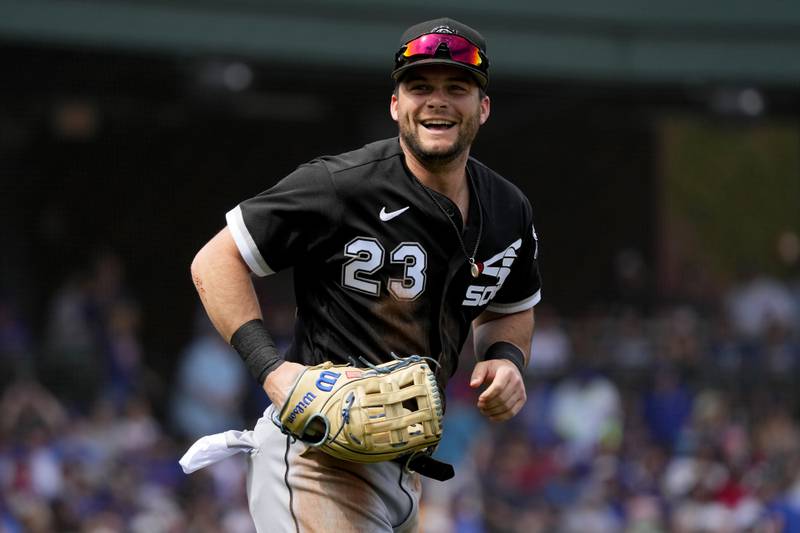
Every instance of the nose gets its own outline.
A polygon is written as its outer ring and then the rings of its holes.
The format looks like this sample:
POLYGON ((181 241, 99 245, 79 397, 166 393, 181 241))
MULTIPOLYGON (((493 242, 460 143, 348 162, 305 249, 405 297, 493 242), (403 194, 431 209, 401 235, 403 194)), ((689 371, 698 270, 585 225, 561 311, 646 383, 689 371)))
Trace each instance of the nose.
POLYGON ((444 89, 436 89, 430 93, 427 103, 427 108, 446 108, 448 104, 444 89))

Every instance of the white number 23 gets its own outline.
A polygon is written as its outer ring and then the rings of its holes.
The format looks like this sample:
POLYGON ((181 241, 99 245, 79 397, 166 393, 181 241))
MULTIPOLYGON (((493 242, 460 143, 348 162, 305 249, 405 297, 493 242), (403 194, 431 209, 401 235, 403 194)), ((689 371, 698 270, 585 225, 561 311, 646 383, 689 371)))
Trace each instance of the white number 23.
MULTIPOLYGON (((384 265, 385 250, 378 240, 368 237, 358 237, 349 242, 344 249, 344 256, 351 258, 342 266, 342 285, 347 288, 374 296, 380 296, 381 282, 368 277, 379 271, 384 265)), ((402 242, 390 254, 390 263, 403 265, 403 278, 389 278, 387 285, 388 290, 397 300, 414 300, 424 291, 426 282, 425 272, 427 264, 427 258, 425 250, 417 243, 411 242, 402 242)))

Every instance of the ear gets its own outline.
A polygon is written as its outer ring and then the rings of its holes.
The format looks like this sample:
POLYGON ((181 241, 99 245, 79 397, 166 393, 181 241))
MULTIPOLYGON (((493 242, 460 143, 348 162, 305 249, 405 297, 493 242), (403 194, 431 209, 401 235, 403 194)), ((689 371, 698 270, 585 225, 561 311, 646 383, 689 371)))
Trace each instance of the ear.
POLYGON ((489 96, 484 96, 480 103, 480 125, 483 125, 488 119, 490 115, 490 100, 489 96))
POLYGON ((396 122, 398 121, 398 109, 397 111, 398 103, 398 99, 396 94, 392 94, 390 104, 390 114, 393 120, 396 122))

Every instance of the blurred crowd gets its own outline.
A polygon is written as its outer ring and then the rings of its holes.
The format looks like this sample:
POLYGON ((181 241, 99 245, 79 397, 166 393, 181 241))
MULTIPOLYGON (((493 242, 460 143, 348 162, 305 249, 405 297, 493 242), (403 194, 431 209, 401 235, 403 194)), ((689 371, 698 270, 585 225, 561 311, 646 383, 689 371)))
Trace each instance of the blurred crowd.
MULTIPOLYGON (((800 366, 800 280, 750 274, 709 299, 645 302, 636 291, 622 292, 615 303, 595 307, 580 316, 564 317, 546 301, 538 306, 533 360, 527 372, 528 402, 518 417, 504 424, 489 424, 474 408, 477 393, 467 385, 474 355, 467 349, 449 386, 445 437, 436 456, 455 465, 457 476, 446 484, 425 480, 422 531, 472 533, 800 532, 800 393, 793 383, 800 366)), ((42 333, 36 336, 10 297, 0 297, 0 533, 43 532, 254 532, 247 510, 243 461, 237 456, 187 477, 176 461, 198 436, 250 425, 266 405, 264 395, 249 378, 235 353, 219 338, 200 310, 170 383, 147 367, 147 348, 141 341, 142 306, 125 282, 125 265, 114 252, 99 253, 89 269, 71 276, 51 298, 42 333)), ((293 311, 283 305, 266 314, 280 345, 287 343, 293 311)))

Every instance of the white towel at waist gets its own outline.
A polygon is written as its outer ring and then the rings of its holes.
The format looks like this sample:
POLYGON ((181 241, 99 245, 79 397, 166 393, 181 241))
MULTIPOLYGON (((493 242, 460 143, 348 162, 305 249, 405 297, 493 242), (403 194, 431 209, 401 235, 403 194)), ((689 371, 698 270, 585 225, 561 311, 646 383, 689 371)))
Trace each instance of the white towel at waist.
POLYGON ((184 473, 188 474, 213 464, 238 453, 249 453, 257 448, 254 431, 250 430, 246 431, 229 430, 225 432, 202 437, 194 443, 179 461, 184 473))

